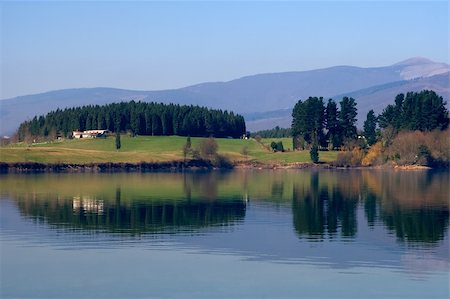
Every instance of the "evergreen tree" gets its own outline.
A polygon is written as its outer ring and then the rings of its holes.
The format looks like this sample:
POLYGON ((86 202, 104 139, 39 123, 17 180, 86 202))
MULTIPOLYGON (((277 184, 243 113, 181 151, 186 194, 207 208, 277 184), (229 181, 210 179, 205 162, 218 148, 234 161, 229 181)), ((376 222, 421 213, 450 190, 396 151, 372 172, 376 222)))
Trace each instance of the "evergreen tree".
POLYGON ((116 134, 115 140, 115 144, 116 150, 119 150, 121 147, 121 139, 120 134, 118 131, 116 134))
POLYGON ((425 90, 418 93, 414 92, 408 92, 405 96, 402 94, 397 95, 394 105, 390 104, 383 110, 379 117, 379 124, 381 128, 385 128, 392 127, 395 132, 402 130, 411 130, 430 131, 436 129, 442 130, 447 128, 449 123, 448 114, 443 98, 437 95, 434 91, 425 90))
POLYGON ((357 130, 355 125, 356 121, 357 111, 355 99, 347 97, 345 97, 341 100, 340 105, 339 122, 343 139, 356 139, 357 135, 357 130))
POLYGON ((313 135, 315 135, 319 143, 323 143, 325 141, 323 129, 324 129, 325 115, 325 109, 323 101, 323 98, 309 97, 305 102, 299 101, 297 103, 294 107, 292 115, 293 116, 292 129, 293 140, 294 148, 297 149, 305 146, 299 144, 299 140, 303 139, 306 143, 311 144, 312 142, 313 135))
POLYGON ((367 115, 366 119, 363 126, 364 130, 364 135, 369 145, 370 146, 376 143, 376 129, 377 119, 373 110, 370 110, 367 115))
POLYGON ((325 128, 327 129, 327 133, 326 138, 329 144, 331 149, 334 149, 338 147, 342 144, 340 124, 338 119, 339 113, 336 103, 331 99, 329 99, 326 109, 326 124, 325 128))
POLYGON ((313 144, 313 145, 310 150, 310 157, 313 163, 318 163, 319 161, 319 153, 317 144, 313 144))

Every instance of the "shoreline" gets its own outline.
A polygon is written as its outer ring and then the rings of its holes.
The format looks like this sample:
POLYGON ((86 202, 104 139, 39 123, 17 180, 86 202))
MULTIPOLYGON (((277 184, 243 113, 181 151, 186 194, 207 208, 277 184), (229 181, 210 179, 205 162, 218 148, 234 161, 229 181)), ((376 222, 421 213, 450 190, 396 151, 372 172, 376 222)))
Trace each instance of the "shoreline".
POLYGON ((130 172, 145 172, 168 171, 179 172, 187 170, 209 170, 218 169, 222 170, 239 169, 257 169, 255 170, 270 169, 276 170, 279 169, 343 169, 390 169, 400 171, 421 171, 435 169, 427 166, 411 165, 392 165, 372 166, 340 167, 327 163, 321 163, 317 164, 311 163, 288 163, 284 164, 276 163, 264 163, 256 161, 241 161, 219 167, 213 165, 210 161, 200 160, 190 160, 186 161, 178 160, 167 162, 141 162, 137 163, 115 162, 88 163, 84 164, 68 163, 55 163, 23 162, 0 162, 0 173, 4 174, 13 173, 11 174, 26 173, 107 173, 130 172))

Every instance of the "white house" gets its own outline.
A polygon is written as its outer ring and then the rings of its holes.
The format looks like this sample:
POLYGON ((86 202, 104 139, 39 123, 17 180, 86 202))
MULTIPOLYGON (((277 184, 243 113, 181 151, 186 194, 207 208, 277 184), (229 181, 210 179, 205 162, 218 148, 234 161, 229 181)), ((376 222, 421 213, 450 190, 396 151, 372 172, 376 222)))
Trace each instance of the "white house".
POLYGON ((110 131, 106 130, 88 130, 84 131, 73 131, 72 136, 77 139, 84 138, 98 138, 105 137, 105 135, 110 131))

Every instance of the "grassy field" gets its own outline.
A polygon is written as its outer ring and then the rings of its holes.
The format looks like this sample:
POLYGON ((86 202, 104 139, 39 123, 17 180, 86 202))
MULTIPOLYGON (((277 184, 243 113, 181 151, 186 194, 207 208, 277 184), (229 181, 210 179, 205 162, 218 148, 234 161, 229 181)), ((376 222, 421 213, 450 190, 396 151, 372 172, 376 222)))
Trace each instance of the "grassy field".
MULTIPOLYGON (((21 144, 0 147, 0 162, 29 162, 52 163, 75 163, 79 164, 105 162, 128 162, 133 163, 144 162, 163 162, 183 159, 182 148, 186 141, 186 137, 174 136, 145 136, 131 137, 123 135, 121 139, 121 148, 118 152, 115 148, 115 138, 111 137, 104 139, 77 139, 31 145, 29 146, 21 144)), ((248 140, 236 139, 220 139, 216 139, 219 149, 219 153, 234 162, 247 160, 251 160, 269 163, 311 162, 308 151, 289 151, 282 153, 273 153, 264 146, 274 141, 283 141, 285 149, 292 149, 292 142, 289 138, 273 139, 262 139, 261 144, 252 139, 248 140), (247 155, 242 154, 244 148, 247 148, 247 155)), ((327 162, 335 160, 337 152, 320 152, 320 161, 327 162)), ((198 146, 203 138, 191 138, 193 148, 198 146)))

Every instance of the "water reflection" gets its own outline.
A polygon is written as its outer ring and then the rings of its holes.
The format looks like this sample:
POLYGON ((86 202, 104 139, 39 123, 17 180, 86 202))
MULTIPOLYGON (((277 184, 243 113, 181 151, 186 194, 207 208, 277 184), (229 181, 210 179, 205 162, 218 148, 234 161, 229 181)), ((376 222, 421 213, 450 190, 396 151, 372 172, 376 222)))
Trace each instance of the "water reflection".
POLYGON ((86 196, 76 196, 72 198, 63 198, 52 195, 41 196, 34 194, 30 197, 25 196, 17 198, 17 204, 22 214, 35 221, 43 219, 52 226, 61 227, 80 228, 90 230, 99 230, 117 233, 125 233, 136 234, 166 232, 174 233, 183 232, 216 225, 223 226, 229 226, 244 219, 246 207, 245 202, 241 199, 235 199, 213 201, 202 198, 192 198, 182 201, 163 200, 165 201, 123 200, 121 188, 117 187, 114 199, 108 198, 103 199, 86 196))
MULTIPOLYGON (((317 172, 311 174, 309 184, 294 184, 292 202, 294 227, 299 236, 321 241, 325 236, 332 238, 338 235, 342 237, 354 237, 357 232, 358 225, 356 216, 359 205, 363 205, 368 226, 373 227, 377 221, 383 222, 386 228, 394 232, 400 241, 404 241, 412 243, 422 242, 427 243, 435 243, 443 239, 449 223, 449 213, 448 202, 443 201, 448 191, 448 184, 438 175, 422 174, 415 173, 411 174, 385 172, 381 173, 359 172, 350 172, 343 176, 336 176, 334 183, 329 183, 333 180, 327 175, 321 175, 317 172)), ((442 175, 445 179, 448 175, 442 175)))
POLYGON ((265 204, 274 209, 290 208, 293 228, 299 238, 317 241, 340 239, 355 240, 362 220, 370 228, 382 225, 402 242, 410 244, 437 244, 445 238, 449 223, 448 173, 418 172, 367 171, 235 171, 237 172, 129 174, 97 175, 62 175, 2 176, 0 182, 1 195, 14 200, 23 216, 38 221, 43 220, 54 227, 65 227, 135 234, 168 232, 173 233, 195 231, 209 227, 224 227, 240 225, 244 222, 248 208, 248 202, 265 204), (357 216, 361 209, 364 219, 357 216))

